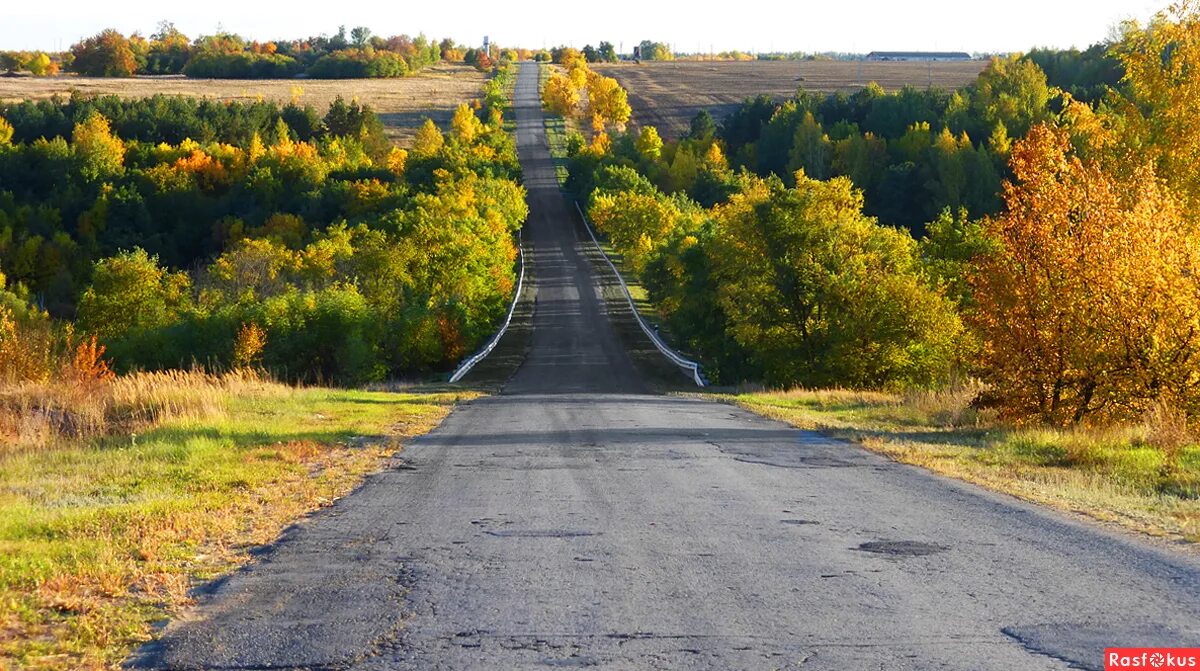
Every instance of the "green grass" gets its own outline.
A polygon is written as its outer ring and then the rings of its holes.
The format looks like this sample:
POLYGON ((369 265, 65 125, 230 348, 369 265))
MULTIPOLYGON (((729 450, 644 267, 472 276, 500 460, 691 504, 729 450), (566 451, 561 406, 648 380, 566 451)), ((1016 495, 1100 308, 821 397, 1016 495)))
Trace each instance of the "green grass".
POLYGON ((1200 446, 1184 446, 1174 464, 1162 450, 1149 443, 1150 430, 1143 426, 1071 429, 1025 428, 1010 426, 977 415, 967 404, 974 390, 902 395, 865 392, 800 390, 788 392, 747 393, 721 397, 751 410, 803 428, 819 430, 856 442, 894 459, 1028 500, 1116 525, 1140 533, 1186 542, 1200 542, 1200 446))
POLYGON ((380 467, 402 439, 427 431, 445 417, 458 394, 410 394, 294 388, 270 384, 221 391, 221 411, 208 418, 169 420, 134 436, 117 436, 85 444, 10 455, 0 461, 0 668, 78 669, 115 667, 136 645, 150 638, 151 623, 188 606, 188 591, 195 583, 228 571, 247 560, 247 549, 274 539, 287 524, 349 492, 365 474, 380 467))

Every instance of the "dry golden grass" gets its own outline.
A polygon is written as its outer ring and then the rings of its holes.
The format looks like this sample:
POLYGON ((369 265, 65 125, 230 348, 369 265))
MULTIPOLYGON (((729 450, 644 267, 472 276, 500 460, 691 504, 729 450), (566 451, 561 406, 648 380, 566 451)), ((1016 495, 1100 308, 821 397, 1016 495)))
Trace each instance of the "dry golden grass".
POLYGON ((241 370, 219 376, 197 371, 176 371, 137 373, 104 380, 83 377, 22 382, 0 386, 0 457, 32 449, 43 449, 118 433, 130 434, 169 419, 201 419, 220 416, 225 398, 230 394, 244 393, 276 386, 250 370, 241 370))
POLYGON ((1059 429, 1008 426, 969 407, 979 388, 963 383, 945 391, 898 394, 836 390, 749 391, 722 398, 798 427, 822 431, 860 444, 894 459, 1015 496, 1116 525, 1135 532, 1177 541, 1200 542, 1200 448, 1175 415, 1165 411, 1137 425, 1059 429))
POLYGON ((189 589, 248 560, 251 546, 269 542, 298 517, 336 501, 398 449, 401 440, 432 429, 449 411, 461 394, 403 394, 290 387, 243 374, 215 377, 197 373, 139 374, 112 381, 106 406, 140 427, 136 436, 120 433, 97 439, 55 440, 53 448, 0 454, 0 669, 116 669, 133 648, 153 636, 152 622, 176 614, 190 604, 189 589))
POLYGON ((801 86, 810 91, 825 93, 855 91, 873 81, 888 90, 896 90, 904 86, 957 88, 973 82, 986 65, 983 61, 924 63, 909 62, 801 61, 776 61, 720 62, 677 61, 634 64, 594 64, 593 69, 603 75, 614 77, 628 91, 635 125, 655 125, 664 137, 676 138, 686 133, 692 118, 702 109, 708 109, 718 122, 746 99, 764 94, 783 99, 793 96, 801 86))
POLYGON ((459 104, 480 98, 484 74, 470 66, 438 63, 411 77, 395 79, 310 80, 219 80, 189 79, 181 76, 121 78, 92 78, 75 76, 0 78, 0 101, 49 98, 55 95, 69 96, 74 90, 86 95, 116 95, 126 98, 140 98, 158 94, 202 97, 228 101, 252 101, 260 99, 286 103, 295 99, 301 104, 313 105, 322 115, 338 95, 368 104, 379 114, 389 136, 401 144, 408 144, 423 119, 428 116, 444 127, 459 104))

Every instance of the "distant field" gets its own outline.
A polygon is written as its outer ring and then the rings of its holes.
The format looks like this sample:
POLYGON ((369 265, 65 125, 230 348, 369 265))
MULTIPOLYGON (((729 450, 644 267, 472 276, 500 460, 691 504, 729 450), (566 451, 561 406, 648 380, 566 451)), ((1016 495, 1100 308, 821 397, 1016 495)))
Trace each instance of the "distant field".
POLYGON ((705 108, 719 121, 746 98, 764 94, 780 98, 791 97, 801 85, 808 90, 825 93, 855 91, 873 80, 890 91, 904 86, 956 88, 972 82, 987 64, 982 61, 934 63, 898 62, 790 61, 751 61, 747 62, 685 62, 593 65, 593 69, 605 75, 615 77, 628 92, 635 125, 655 125, 664 136, 677 137, 686 131, 693 116, 705 108))
POLYGON ((210 80, 179 77, 144 77, 121 79, 66 76, 43 78, 0 78, 0 101, 48 98, 56 94, 68 95, 73 91, 94 95, 113 94, 133 98, 157 94, 199 96, 230 101, 263 99, 288 103, 296 93, 300 103, 312 105, 323 113, 336 96, 341 95, 349 100, 356 97, 379 112, 389 137, 403 145, 408 142, 423 119, 428 115, 441 125, 447 124, 456 105, 479 98, 485 76, 471 66, 440 64, 425 69, 415 76, 399 79, 312 80, 210 80))

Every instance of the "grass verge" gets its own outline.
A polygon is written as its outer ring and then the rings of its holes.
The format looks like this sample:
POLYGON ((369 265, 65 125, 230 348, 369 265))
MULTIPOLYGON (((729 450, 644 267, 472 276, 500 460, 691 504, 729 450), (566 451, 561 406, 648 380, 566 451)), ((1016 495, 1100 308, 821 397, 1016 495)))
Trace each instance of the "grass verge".
POLYGON ((249 548, 273 540, 289 523, 349 492, 364 475, 379 468, 403 440, 434 427, 463 394, 419 394, 299 388, 241 378, 231 383, 211 379, 207 412, 167 418, 134 434, 115 435, 39 450, 16 452, 0 458, 0 668, 79 669, 116 668, 134 647, 152 637, 152 624, 188 605, 191 586, 226 572, 247 561, 249 548))
POLYGON ((720 397, 748 409, 802 428, 817 430, 859 443, 896 460, 1027 500, 1116 525, 1132 531, 1175 541, 1200 542, 1200 447, 1192 445, 1181 448, 1173 458, 1152 444, 1153 426, 1065 430, 1011 427, 984 420, 967 406, 975 390, 967 389, 938 393, 891 394, 832 390, 744 393, 720 397))

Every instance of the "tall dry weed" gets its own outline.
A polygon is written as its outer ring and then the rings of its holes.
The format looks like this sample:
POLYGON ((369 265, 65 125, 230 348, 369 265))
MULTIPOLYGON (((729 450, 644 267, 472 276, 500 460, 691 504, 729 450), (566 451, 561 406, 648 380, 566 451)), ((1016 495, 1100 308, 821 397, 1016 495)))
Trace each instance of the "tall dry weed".
POLYGON ((1163 476, 1170 476, 1178 472, 1183 449, 1193 441, 1187 414, 1176 405, 1164 399, 1159 399, 1153 403, 1145 414, 1144 423, 1146 430, 1146 439, 1149 444, 1159 449, 1163 454, 1163 476))
POLYGON ((203 419, 223 415, 228 396, 255 393, 284 393, 290 388, 268 380, 250 369, 216 375, 197 370, 189 371, 174 370, 157 372, 141 372, 120 376, 85 377, 81 375, 63 375, 47 381, 27 381, 14 384, 0 384, 0 455, 72 444, 79 440, 141 431, 170 419, 203 419))

